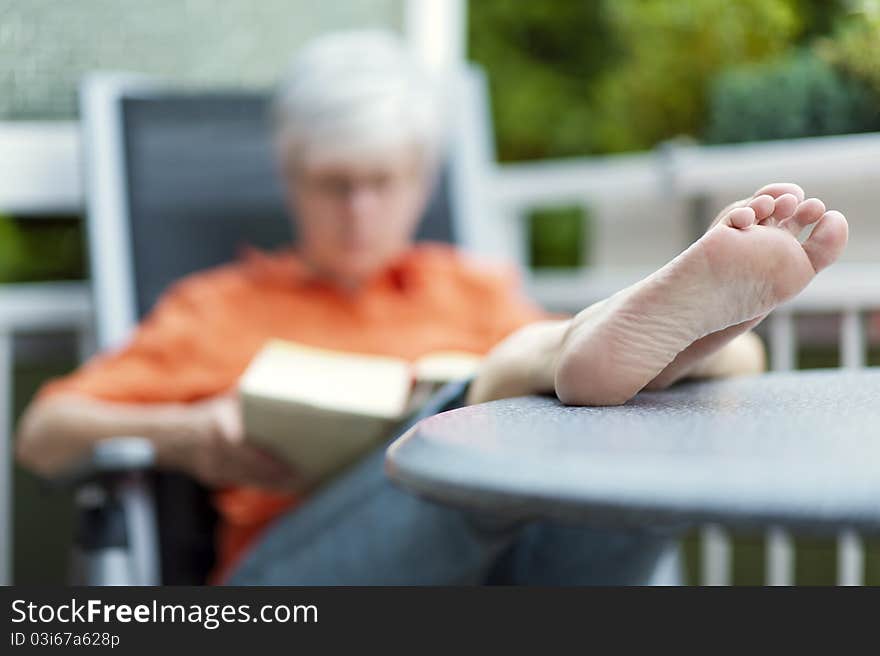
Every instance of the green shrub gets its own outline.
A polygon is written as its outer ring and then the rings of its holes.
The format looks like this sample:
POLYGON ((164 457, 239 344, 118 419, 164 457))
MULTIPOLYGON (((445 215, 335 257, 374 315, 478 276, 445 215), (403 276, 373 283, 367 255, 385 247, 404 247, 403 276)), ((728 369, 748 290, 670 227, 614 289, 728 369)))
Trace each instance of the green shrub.
POLYGON ((0 214, 0 283, 33 282, 31 281, 81 279, 85 277, 86 271, 81 222, 74 217, 35 217, 18 221, 0 214))
POLYGON ((484 67, 488 74, 499 158, 504 162, 583 154, 598 149, 593 138, 590 94, 597 76, 619 55, 612 31, 603 17, 603 1, 544 0, 537 2, 523 2, 519 0, 475 0, 468 3, 469 57, 484 67))
POLYGON ((701 132, 706 116, 706 88, 720 72, 744 62, 757 62, 774 56, 791 46, 803 26, 790 0, 691 0, 687 2, 668 0, 616 0, 607 4, 608 21, 623 45, 624 55, 598 82, 594 99, 599 141, 606 152, 650 149, 661 141, 684 135, 696 136, 701 132))
POLYGON ((840 22, 832 36, 821 38, 817 44, 817 52, 840 70, 854 78, 863 81, 880 97, 880 9, 876 9, 872 12, 867 10, 855 13, 840 22))
POLYGON ((662 141, 682 135, 703 135, 707 116, 707 91, 712 81, 730 67, 765 61, 830 33, 836 20, 851 6, 851 0, 596 0, 544 0, 535 3, 518 0, 473 0, 469 4, 469 56, 488 70, 499 159, 509 161, 651 149, 662 141))
POLYGON ((651 149, 658 142, 684 134, 700 135, 706 118, 706 87, 718 73, 739 63, 760 61, 783 52, 805 34, 824 33, 829 13, 840 9, 834 0, 613 0, 547 0, 527 3, 516 0, 475 0, 469 4, 469 55, 488 70, 500 160, 507 161, 651 149))
POLYGON ((711 86, 709 94, 709 113, 705 139, 712 144, 839 134, 880 129, 880 107, 876 96, 866 84, 841 73, 821 58, 809 52, 800 52, 764 63, 736 68, 720 75, 711 86))
POLYGON ((0 214, 0 283, 15 280, 17 273, 25 264, 25 248, 24 237, 21 231, 11 218, 0 214))
POLYGON ((581 206, 538 207, 528 214, 529 262, 532 269, 575 268, 591 264, 589 258, 591 250, 592 235, 590 215, 581 206))

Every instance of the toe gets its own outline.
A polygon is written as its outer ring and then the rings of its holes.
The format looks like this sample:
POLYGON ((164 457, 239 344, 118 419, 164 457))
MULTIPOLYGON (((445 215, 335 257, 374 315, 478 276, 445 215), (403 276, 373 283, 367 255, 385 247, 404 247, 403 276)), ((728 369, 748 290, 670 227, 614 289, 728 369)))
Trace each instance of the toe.
POLYGON ((804 201, 805 195, 804 191, 799 185, 792 183, 771 183, 763 187, 756 191, 753 197, 764 195, 769 195, 775 198, 778 198, 786 194, 790 194, 796 197, 798 202, 804 201))
POLYGON ((750 206, 740 207, 734 209, 729 212, 724 223, 738 229, 745 229, 752 225, 756 222, 756 211, 750 206))
POLYGON ((821 219, 826 209, 824 203, 820 200, 816 198, 810 198, 800 203, 789 218, 780 224, 796 236, 800 235, 803 229, 821 219))
POLYGON ((747 205, 754 211, 756 221, 762 221, 770 217, 773 213, 775 205, 775 199, 771 196, 767 194, 763 194, 752 199, 747 205))
POLYGON ((824 213, 816 224, 809 237, 804 243, 803 247, 814 269, 817 273, 834 262, 842 252, 847 242, 848 236, 848 224, 843 214, 833 210, 824 213))
POLYGON ((794 194, 787 193, 775 199, 775 206, 773 211, 773 215, 776 220, 780 222, 789 218, 793 215, 799 203, 797 198, 794 194))

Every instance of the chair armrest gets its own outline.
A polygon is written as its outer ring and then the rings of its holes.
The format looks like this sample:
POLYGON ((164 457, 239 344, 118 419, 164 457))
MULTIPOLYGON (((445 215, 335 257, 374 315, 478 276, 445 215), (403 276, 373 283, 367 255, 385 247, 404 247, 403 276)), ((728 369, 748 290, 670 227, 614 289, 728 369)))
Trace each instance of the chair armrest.
POLYGON ((97 442, 88 456, 76 466, 53 481, 54 486, 61 485, 74 489, 77 514, 74 555, 74 582, 92 585, 154 585, 160 583, 158 529, 150 471, 155 463, 155 453, 151 441, 138 437, 118 437, 97 442))
POLYGON ((155 464, 155 449, 147 438, 127 436, 102 440, 96 443, 89 454, 75 465, 61 474, 51 479, 50 483, 57 487, 74 488, 87 482, 126 472, 142 472, 153 468, 155 464))
POLYGON ((130 437, 117 437, 101 441, 96 444, 93 450, 91 461, 95 470, 100 472, 113 471, 131 471, 152 468, 155 463, 155 451, 151 442, 147 438, 128 436, 130 437))

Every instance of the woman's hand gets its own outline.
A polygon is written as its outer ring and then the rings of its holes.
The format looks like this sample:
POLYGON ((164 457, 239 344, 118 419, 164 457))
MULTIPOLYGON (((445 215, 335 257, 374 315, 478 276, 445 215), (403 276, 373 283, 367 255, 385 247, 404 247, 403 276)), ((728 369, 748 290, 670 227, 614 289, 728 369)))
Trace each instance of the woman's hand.
POLYGON ((302 484, 293 467, 267 451, 246 441, 239 398, 232 394, 225 394, 210 399, 183 406, 180 418, 180 427, 175 438, 169 439, 160 451, 160 460, 164 460, 167 465, 183 470, 207 486, 243 485, 269 488, 286 491, 296 491, 302 484))

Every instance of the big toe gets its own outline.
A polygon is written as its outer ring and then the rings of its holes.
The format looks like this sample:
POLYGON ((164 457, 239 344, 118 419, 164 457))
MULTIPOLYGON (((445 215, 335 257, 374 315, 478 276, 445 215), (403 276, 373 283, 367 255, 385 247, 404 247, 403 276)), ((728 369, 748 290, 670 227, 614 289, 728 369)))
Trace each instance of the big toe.
POLYGON ((807 240, 802 244, 814 269, 817 273, 834 262, 842 252, 848 240, 848 224, 843 214, 835 210, 831 210, 824 213, 816 224, 807 240))

